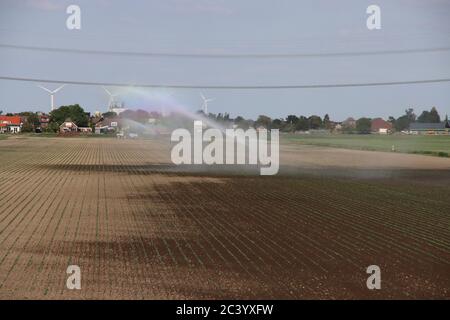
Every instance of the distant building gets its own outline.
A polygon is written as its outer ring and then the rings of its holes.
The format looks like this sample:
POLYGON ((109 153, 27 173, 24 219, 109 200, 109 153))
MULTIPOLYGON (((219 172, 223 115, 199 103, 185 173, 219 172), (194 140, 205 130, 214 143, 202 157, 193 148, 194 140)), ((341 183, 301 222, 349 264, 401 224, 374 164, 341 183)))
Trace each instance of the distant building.
POLYGON ((417 122, 413 123, 410 124, 409 133, 414 134, 450 134, 450 122, 448 121, 443 121, 445 122, 435 123, 421 123, 417 122))
POLYGON ((371 121, 371 131, 372 133, 387 134, 391 132, 392 130, 392 123, 389 122, 384 120, 381 118, 376 118, 371 121))
POLYGON ((78 132, 78 127, 74 122, 70 121, 67 121, 60 125, 59 129, 60 133, 67 133, 74 132, 78 132))
POLYGON ((111 132, 115 132, 116 130, 120 130, 122 127, 122 119, 116 116, 116 117, 107 118, 103 119, 103 118, 95 124, 95 133, 98 134, 111 132))
POLYGON ((21 130, 23 122, 22 121, 20 116, 0 116, 0 133, 19 133, 21 130))
POLYGON ((50 121, 50 117, 48 115, 44 114, 40 114, 39 116, 40 128, 45 129, 47 128, 50 121))

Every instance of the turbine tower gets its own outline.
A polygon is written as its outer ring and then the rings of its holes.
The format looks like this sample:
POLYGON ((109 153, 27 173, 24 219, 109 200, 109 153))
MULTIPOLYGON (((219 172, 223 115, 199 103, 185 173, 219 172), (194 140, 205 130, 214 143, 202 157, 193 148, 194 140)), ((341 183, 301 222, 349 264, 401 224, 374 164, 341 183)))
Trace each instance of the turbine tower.
POLYGON ((115 96, 116 98, 118 94, 112 94, 106 87, 102 86, 102 87, 107 94, 108 94, 110 98, 109 97, 109 102, 108 111, 113 111, 113 107, 114 108, 116 107, 116 103, 115 96))
POLYGON ((212 98, 208 99, 201 93, 200 94, 200 95, 203 101, 202 108, 203 111, 205 115, 208 115, 208 102, 210 102, 216 100, 212 98))
POLYGON ((53 91, 41 85, 36 85, 40 88, 44 90, 50 94, 51 102, 51 111, 55 110, 54 103, 54 94, 61 90, 66 84, 61 85, 61 86, 54 90, 53 91))

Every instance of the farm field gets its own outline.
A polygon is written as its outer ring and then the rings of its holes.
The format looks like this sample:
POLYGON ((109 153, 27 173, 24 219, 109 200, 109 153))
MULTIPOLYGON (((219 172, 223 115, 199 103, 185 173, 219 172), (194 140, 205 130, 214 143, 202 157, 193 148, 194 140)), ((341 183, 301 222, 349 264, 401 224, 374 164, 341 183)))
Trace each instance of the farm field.
POLYGON ((393 145, 396 152, 409 153, 427 154, 446 157, 450 157, 450 136, 428 135, 382 135, 370 134, 366 135, 354 134, 316 135, 299 135, 289 134, 284 137, 286 142, 299 144, 323 146, 363 150, 386 151, 391 152, 393 145))
POLYGON ((257 176, 252 170, 226 169, 215 167, 176 167, 170 163, 170 146, 163 140, 133 140, 66 138, 26 138, 0 140, 0 298, 29 299, 326 299, 450 298, 450 159, 418 155, 338 149, 289 143, 281 145, 281 172, 275 176, 257 176), (366 267, 377 264, 381 268, 382 290, 368 290, 366 267), (67 290, 67 265, 80 265, 82 290, 67 290))

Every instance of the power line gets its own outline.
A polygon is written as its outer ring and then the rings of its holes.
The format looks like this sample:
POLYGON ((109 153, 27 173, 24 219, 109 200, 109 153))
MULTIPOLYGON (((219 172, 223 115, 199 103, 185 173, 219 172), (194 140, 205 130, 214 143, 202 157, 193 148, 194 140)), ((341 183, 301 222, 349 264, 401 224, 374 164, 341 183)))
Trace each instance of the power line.
POLYGON ((348 83, 320 84, 300 85, 245 85, 241 86, 231 85, 184 85, 162 84, 117 83, 96 82, 61 80, 55 80, 32 78, 10 77, 4 76, 0 76, 0 80, 22 81, 29 82, 81 85, 96 86, 136 87, 147 88, 160 88, 183 89, 219 89, 242 90, 275 89, 306 89, 329 88, 360 87, 390 86, 395 85, 405 85, 420 84, 441 83, 450 82, 450 78, 420 80, 402 81, 380 82, 348 83))
POLYGON ((401 54, 422 53, 445 52, 450 51, 450 47, 423 48, 415 49, 389 50, 374 51, 344 52, 312 53, 294 53, 272 54, 261 54, 257 53, 241 54, 230 54, 226 53, 222 54, 196 53, 182 53, 160 52, 146 52, 124 51, 92 50, 63 48, 19 45, 5 44, 0 43, 0 47, 4 48, 13 49, 58 53, 78 54, 101 55, 126 56, 143 57, 181 58, 224 59, 236 58, 241 59, 249 58, 252 59, 275 59, 298 58, 333 57, 344 57, 365 56, 378 55, 401 54))

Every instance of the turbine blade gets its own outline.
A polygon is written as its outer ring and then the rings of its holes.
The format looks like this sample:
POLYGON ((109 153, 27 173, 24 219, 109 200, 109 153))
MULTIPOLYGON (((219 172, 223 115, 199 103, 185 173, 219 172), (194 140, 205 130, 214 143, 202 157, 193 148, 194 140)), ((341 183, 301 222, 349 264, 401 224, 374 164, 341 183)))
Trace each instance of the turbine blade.
POLYGON ((52 91, 40 85, 38 85, 36 86, 46 91, 51 94, 52 94, 52 91))
POLYGON ((112 94, 106 87, 102 86, 102 87, 108 95, 112 96, 112 94))
POLYGON ((56 93, 64 87, 67 85, 65 84, 62 85, 53 91, 52 93, 56 93))

